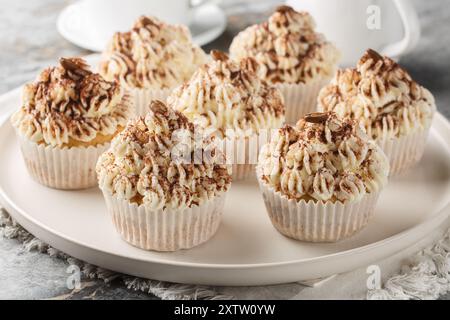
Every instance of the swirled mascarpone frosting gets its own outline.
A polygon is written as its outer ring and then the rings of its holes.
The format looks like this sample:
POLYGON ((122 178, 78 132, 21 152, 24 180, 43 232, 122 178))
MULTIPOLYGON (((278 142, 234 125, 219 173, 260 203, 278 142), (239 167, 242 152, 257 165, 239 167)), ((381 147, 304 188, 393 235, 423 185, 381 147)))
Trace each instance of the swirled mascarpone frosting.
POLYGON ((21 135, 36 143, 42 143, 53 146, 66 146, 73 142, 91 142, 100 134, 104 136, 113 135, 124 126, 132 113, 132 106, 129 102, 127 95, 124 95, 118 83, 105 81, 99 74, 91 72, 84 60, 77 58, 61 58, 58 66, 45 69, 38 77, 34 83, 26 84, 23 90, 22 107, 10 118, 13 124, 21 135))
POLYGON ((200 48, 192 43, 189 30, 185 26, 167 24, 153 17, 142 16, 137 21, 130 32, 116 33, 107 48, 100 66, 100 73, 108 80, 116 79, 123 85, 130 88, 161 89, 172 89, 190 78, 196 69, 206 62, 206 55, 200 48))
POLYGON ((359 61, 355 69, 340 70, 330 84, 322 89, 318 99, 319 109, 323 111, 333 111, 342 117, 350 117, 361 122, 370 137, 376 140, 388 139, 407 135, 418 130, 424 130, 430 127, 433 115, 436 109, 434 97, 429 91, 416 83, 407 72, 391 59, 381 56, 373 50, 368 50, 359 61))
POLYGON ((236 136, 247 136, 258 132, 262 129, 280 128, 284 121, 284 105, 283 98, 279 90, 269 85, 264 81, 259 79, 255 73, 256 63, 252 58, 244 59, 240 65, 234 62, 224 53, 212 50, 211 55, 213 61, 199 69, 188 82, 177 88, 168 99, 168 104, 173 108, 183 113, 196 124, 204 128, 213 128, 220 131, 226 137, 230 131, 236 136))
POLYGON ((194 142, 194 125, 181 113, 173 110, 161 102, 153 101, 151 105, 149 114, 145 117, 139 117, 129 122, 126 127, 112 142, 110 149, 100 157, 97 166, 99 185, 102 190, 134 203, 143 204, 154 209, 172 208, 173 209, 190 207, 201 204, 205 201, 221 194, 229 188, 231 181, 231 176, 222 153, 217 149, 213 148, 209 149, 208 155, 202 154, 211 141, 204 140, 198 147, 198 142, 194 142))
POLYGON ((306 116, 294 126, 287 125, 279 130, 272 138, 271 142, 262 148, 257 169, 258 175, 263 182, 290 199, 310 201, 339 201, 343 203, 358 201, 366 194, 380 191, 387 182, 389 170, 389 164, 385 155, 373 140, 369 139, 357 122, 349 119, 341 120, 333 113, 314 113, 306 116))
POLYGON ((287 6, 280 6, 267 22, 261 24, 250 26, 235 37, 230 47, 230 54, 231 58, 239 61, 248 57, 253 57, 260 66, 258 73, 261 78, 273 83, 289 83, 293 84, 304 83, 317 79, 329 78, 333 76, 340 55, 337 49, 330 42, 326 41, 323 35, 315 32, 315 24, 311 15, 306 12, 298 12, 287 6))

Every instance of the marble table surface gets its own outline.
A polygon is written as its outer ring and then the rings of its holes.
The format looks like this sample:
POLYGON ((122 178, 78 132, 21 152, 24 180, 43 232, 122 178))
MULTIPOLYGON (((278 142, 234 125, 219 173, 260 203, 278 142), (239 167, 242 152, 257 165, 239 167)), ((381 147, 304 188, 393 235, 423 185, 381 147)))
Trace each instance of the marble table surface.
MULTIPOLYGON (((66 41, 57 33, 55 24, 58 13, 67 5, 74 1, 60 0, 34 0, 26 1, 0 0, 0 95, 35 77, 42 68, 55 63, 58 57, 89 54, 89 52, 79 48, 66 41)), ((414 0, 414 4, 418 9, 422 26, 422 37, 418 46, 413 52, 402 58, 401 62, 419 82, 431 90, 435 95, 439 111, 450 119, 450 7, 447 0, 422 1, 414 0)), ((66 271, 67 265, 61 260, 36 252, 25 252, 16 240, 0 239, 0 299, 28 299, 67 298, 70 291, 66 285, 67 275, 66 271)), ((69 297, 76 299, 85 298, 108 299, 155 299, 150 295, 133 292, 113 283, 107 286, 99 282, 91 282, 85 289, 69 297)), ((226 49, 234 34, 240 29, 261 19, 261 14, 253 13, 239 14, 235 6, 228 5, 227 9, 229 25, 224 34, 218 39, 204 48, 208 51, 213 48, 226 49)), ((271 0, 272 4, 278 0, 271 0)), ((450 299, 450 295, 444 298, 450 299)))

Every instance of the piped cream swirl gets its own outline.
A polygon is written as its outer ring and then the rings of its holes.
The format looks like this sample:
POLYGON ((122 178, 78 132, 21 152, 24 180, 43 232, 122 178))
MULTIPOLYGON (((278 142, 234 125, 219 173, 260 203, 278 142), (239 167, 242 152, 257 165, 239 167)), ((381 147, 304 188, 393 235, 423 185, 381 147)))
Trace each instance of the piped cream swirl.
POLYGON ((373 141, 368 138, 357 122, 347 119, 342 121, 333 113, 316 113, 307 115, 294 126, 287 125, 279 130, 272 138, 271 142, 263 147, 258 162, 257 171, 262 181, 290 199, 310 201, 339 201, 343 203, 358 201, 366 194, 380 191, 387 182, 389 170, 389 163, 384 153, 373 141))
POLYGON ((259 79, 254 72, 257 67, 256 62, 250 58, 242 61, 240 65, 230 60, 226 54, 214 50, 211 54, 213 61, 199 69, 188 82, 176 89, 168 99, 168 104, 173 108, 183 113, 196 124, 204 128, 213 128, 218 130, 225 136, 230 129, 237 136, 248 136, 259 132, 263 129, 273 129, 278 128, 284 123, 284 105, 283 98, 279 90, 270 86, 264 81, 259 79))
POLYGON ((11 118, 13 125, 17 128, 18 132, 30 140, 37 143, 43 143, 54 146, 63 146, 74 142, 89 142, 95 139, 98 134, 106 136, 112 135, 125 125, 132 113, 132 107, 126 95, 124 95, 118 83, 105 81, 101 76, 90 71, 84 60, 77 58, 61 58, 59 66, 45 69, 39 76, 36 82, 25 85, 23 91, 22 106, 11 118))
POLYGON ((197 68, 206 62, 206 56, 200 48, 192 43, 189 30, 184 26, 167 24, 153 17, 142 16, 137 21, 130 32, 116 33, 107 48, 100 66, 100 73, 108 80, 116 79, 124 86, 131 88, 162 89, 171 89, 188 80, 197 68))
POLYGON ((248 57, 254 58, 260 66, 258 73, 260 77, 272 83, 305 83, 320 78, 331 78, 333 74, 340 55, 337 49, 320 34, 315 32, 315 24, 311 15, 305 12, 298 12, 287 6, 280 6, 267 22, 261 24, 250 26, 235 37, 230 47, 230 54, 233 59, 239 61, 248 57))
POLYGON ((350 117, 361 122, 370 137, 376 140, 381 140, 404 136, 416 131, 428 129, 431 125, 432 118, 436 109, 434 97, 429 91, 415 82, 407 72, 391 59, 381 56, 373 50, 368 50, 360 60, 355 69, 339 70, 332 82, 321 91, 318 101, 320 111, 335 111, 340 117, 350 117))
POLYGON ((150 107, 150 112, 145 118, 140 117, 129 122, 126 127, 113 141, 109 150, 102 155, 97 164, 97 170, 100 188, 123 199, 148 206, 153 209, 176 208, 185 208, 200 204, 224 192, 229 188, 231 181, 231 176, 222 153, 217 149, 213 152, 209 150, 213 157, 203 157, 199 159, 198 155, 205 151, 194 142, 194 125, 181 113, 173 110, 161 102, 153 101, 150 107), (177 153, 179 147, 183 150, 181 154, 177 153))

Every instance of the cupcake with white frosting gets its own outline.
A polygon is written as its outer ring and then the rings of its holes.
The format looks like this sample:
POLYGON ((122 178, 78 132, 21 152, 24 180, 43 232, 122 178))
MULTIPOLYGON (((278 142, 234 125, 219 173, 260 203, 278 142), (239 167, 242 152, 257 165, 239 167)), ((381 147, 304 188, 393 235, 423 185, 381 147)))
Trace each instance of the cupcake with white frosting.
POLYGON ((190 33, 187 27, 180 25, 172 25, 163 22, 154 17, 141 16, 136 22, 132 29, 127 32, 119 32, 114 35, 103 55, 102 61, 100 65, 100 73, 108 80, 116 80, 129 91, 135 105, 137 114, 146 115, 150 101, 154 99, 165 101, 171 90, 189 79, 196 69, 201 65, 205 63, 207 58, 204 52, 197 46, 193 44, 190 33))
POLYGON ((332 82, 321 91, 318 101, 320 111, 333 111, 341 117, 349 117, 361 123, 368 135, 380 145, 390 159, 391 175, 401 173, 419 162, 423 154, 433 116, 436 110, 434 97, 429 91, 415 82, 408 73, 395 62, 389 58, 383 57, 373 50, 368 50, 359 61, 357 67, 353 69, 339 70, 332 82))
POLYGON ((168 98, 168 104, 173 108, 183 113, 194 123, 223 139, 228 160, 232 163, 233 179, 244 179, 252 173, 257 162, 258 151, 263 144, 267 142, 271 130, 281 127, 284 122, 284 107, 282 95, 278 90, 257 77, 254 71, 257 67, 254 60, 250 58, 243 60, 240 65, 229 59, 226 54, 218 51, 211 51, 212 62, 201 67, 188 82, 177 88, 168 98))
POLYGON ((258 179, 268 213, 273 224, 280 233, 295 239, 314 242, 334 242, 351 236, 365 227, 372 215, 380 192, 386 184, 389 171, 388 160, 379 146, 368 137, 357 122, 349 119, 341 120, 333 113, 313 113, 307 115, 294 126, 287 125, 279 130, 270 143, 262 148, 257 169, 258 179))
POLYGON ((296 123, 301 116, 316 110, 316 100, 320 89, 330 81, 336 69, 340 54, 337 49, 320 34, 315 31, 315 24, 311 15, 306 12, 297 12, 289 6, 279 6, 273 15, 269 17, 268 21, 261 24, 250 26, 235 37, 230 47, 230 54, 231 58, 238 61, 250 57, 254 58, 259 65, 258 74, 261 78, 279 87, 283 93, 285 99, 287 123, 296 123))
POLYGON ((231 183, 231 176, 222 153, 209 147, 211 142, 207 140, 195 141, 195 127, 182 113, 173 110, 160 101, 153 101, 149 107, 150 111, 145 117, 139 117, 129 122, 126 127, 113 141, 110 149, 101 156, 97 165, 99 185, 104 195, 114 225, 122 238, 133 245, 146 250, 171 251, 190 248, 205 242, 214 235, 220 224, 225 197, 231 183))
POLYGON ((18 111, 12 116, 11 121, 20 140, 21 148, 28 170, 32 177, 40 183, 47 186, 60 189, 80 189, 96 186, 95 164, 99 156, 108 146, 113 137, 124 128, 127 121, 133 114, 133 107, 128 97, 121 89, 118 83, 106 81, 100 75, 90 71, 84 60, 77 58, 61 58, 58 66, 45 69, 39 76, 35 82, 25 85, 23 92, 22 105, 18 111))

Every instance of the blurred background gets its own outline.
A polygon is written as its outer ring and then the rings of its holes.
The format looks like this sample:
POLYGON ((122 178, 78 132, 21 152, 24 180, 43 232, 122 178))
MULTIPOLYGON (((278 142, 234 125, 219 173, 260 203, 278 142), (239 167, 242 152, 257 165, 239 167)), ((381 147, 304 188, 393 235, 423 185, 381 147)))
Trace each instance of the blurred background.
MULTIPOLYGON (((58 57, 90 54, 90 51, 76 46, 62 37, 56 27, 58 16, 64 8, 77 2, 73 0, 0 0, 0 81, 0 94, 12 89, 35 77, 38 71, 44 67, 53 64, 58 57)), ((411 0, 418 14, 421 27, 421 37, 413 51, 402 57, 401 62, 420 83, 430 89, 436 95, 439 110, 449 118, 450 116, 450 53, 450 7, 447 0, 435 0, 431 1, 411 0)), ((219 6, 226 15, 227 22, 225 31, 215 40, 202 47, 208 51, 213 48, 226 50, 235 34, 247 26, 266 19, 274 7, 284 2, 279 0, 224 0, 212 2, 219 6)), ((380 1, 373 0, 374 4, 380 1)))

